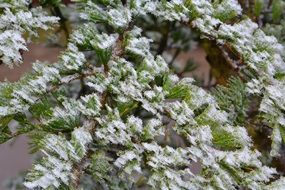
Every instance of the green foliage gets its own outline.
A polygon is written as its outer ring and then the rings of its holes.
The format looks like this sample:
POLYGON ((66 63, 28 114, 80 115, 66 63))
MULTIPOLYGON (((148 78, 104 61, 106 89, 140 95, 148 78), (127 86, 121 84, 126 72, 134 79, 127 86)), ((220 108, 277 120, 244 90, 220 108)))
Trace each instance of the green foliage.
POLYGON ((31 106, 29 111, 33 114, 34 117, 39 118, 48 118, 52 116, 52 105, 50 103, 49 98, 43 98, 42 100, 35 104, 31 106))
POLYGON ((226 150, 233 150, 242 148, 243 145, 238 141, 237 142, 236 137, 231 134, 231 133, 224 130, 218 129, 214 129, 213 132, 213 141, 214 145, 221 149, 226 150))
POLYGON ((112 169, 112 165, 109 162, 113 161, 108 157, 104 154, 106 153, 102 151, 97 151, 92 155, 91 159, 91 163, 90 170, 92 174, 92 175, 96 180, 97 181, 109 181, 112 169))
POLYGON ((245 121, 249 107, 249 99, 248 94, 246 88, 246 86, 240 78, 236 77, 229 78, 226 88, 225 86, 218 85, 214 90, 213 88, 213 93, 216 98, 221 109, 227 111, 231 116, 231 121, 236 124, 241 124, 245 121))
POLYGON ((255 0, 254 5, 254 13, 256 17, 259 17, 261 13, 262 9, 263 11, 264 4, 264 0, 255 0))
MULTIPOLYGON (((282 78, 285 72, 282 51, 282 47, 274 37, 267 36, 260 28, 247 17, 242 17, 242 8, 236 0, 202 1, 196 0, 176 1, 138 1, 82 0, 75 1, 82 20, 74 27, 66 48, 60 56, 58 62, 53 64, 43 64, 39 62, 33 66, 34 73, 29 75, 15 83, 5 83, 0 86, 0 141, 4 142, 11 138, 24 133, 31 136, 31 152, 43 151, 44 155, 33 167, 28 174, 24 183, 28 189, 136 189, 140 188, 159 189, 228 189, 233 190, 238 188, 255 189, 276 189, 285 184, 282 174, 262 163, 259 152, 253 147, 252 142, 244 126, 247 122, 251 98, 258 96, 261 100, 258 104, 257 112, 262 114, 267 125, 273 128, 271 156, 277 156, 284 136, 284 82, 282 78), (225 86, 219 86, 210 92, 196 85, 192 78, 182 77, 182 73, 192 70, 194 65, 189 63, 183 71, 175 71, 181 75, 177 75, 169 68, 174 66, 179 53, 190 49, 193 36, 188 27, 196 28, 204 38, 211 40, 218 49, 215 53, 219 56, 242 77, 247 73, 253 73, 242 80, 238 78, 230 78, 225 86), (201 171, 194 174, 191 168, 194 162, 199 164, 201 171), (16 121, 19 125, 15 131, 10 131, 10 121, 16 121), (170 56, 169 62, 164 58, 170 56)), ((53 23, 58 19, 36 14, 32 16, 43 19, 40 26, 35 23, 25 22, 28 28, 46 28, 45 24, 53 23)), ((7 43, 5 47, 14 47, 10 52, 17 52, 13 55, 2 53, 6 61, 12 59, 19 60, 18 47, 7 43)), ((275 0, 272 6, 272 16, 276 23, 282 14, 278 13, 275 0)), ((43 4, 52 9, 60 6, 58 1, 42 1, 43 4)), ((23 29, 14 27, 19 36, 15 36, 7 29, 2 30, 18 40, 23 29)), ((263 6, 257 2, 255 11, 257 15, 261 14, 263 6)), ((9 23, 5 16, 1 16, 0 24, 9 23)), ((220 73, 224 75, 234 72, 220 73)))
POLYGON ((36 129, 38 130, 34 130, 28 134, 29 139, 30 137, 29 146, 29 150, 31 154, 34 153, 36 153, 43 148, 44 148, 45 145, 44 140, 46 136, 47 134, 48 136, 48 132, 46 132, 40 129, 36 129))
POLYGON ((213 16, 218 19, 222 21, 223 22, 227 22, 238 16, 238 14, 239 14, 235 8, 232 8, 236 5, 229 3, 234 3, 232 0, 232 2, 225 0, 215 0, 213 3, 213 7, 215 10, 213 16))
POLYGON ((283 2, 280 0, 273 0, 272 5, 272 18, 274 22, 278 22, 281 18, 282 12, 282 6, 283 2))

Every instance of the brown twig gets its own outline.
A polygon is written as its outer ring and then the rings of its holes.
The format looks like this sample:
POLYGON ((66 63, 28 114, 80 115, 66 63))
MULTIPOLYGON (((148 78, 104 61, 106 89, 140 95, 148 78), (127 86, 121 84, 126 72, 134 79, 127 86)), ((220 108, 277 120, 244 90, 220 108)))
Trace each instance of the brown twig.
MULTIPOLYGON (((92 154, 92 150, 90 149, 89 149, 86 154, 81 160, 81 161, 73 166, 73 174, 74 178, 72 183, 72 187, 75 189, 78 189, 80 181, 81 176, 83 175, 84 171, 86 168, 86 163, 90 158, 92 154)), ((123 42, 123 38, 126 31, 130 30, 130 28, 127 28, 119 37, 115 44, 114 48, 113 48, 111 57, 109 61, 109 62, 113 60, 122 55, 123 55, 124 51, 123 42)), ((104 91, 101 96, 100 102, 103 108, 107 103, 107 98, 108 92, 106 91, 104 91)), ((95 131, 96 125, 98 124, 95 120, 89 130, 89 131, 92 135, 95 131)), ((109 72, 109 68, 108 64, 104 64, 104 73, 105 77, 108 77, 109 72)))

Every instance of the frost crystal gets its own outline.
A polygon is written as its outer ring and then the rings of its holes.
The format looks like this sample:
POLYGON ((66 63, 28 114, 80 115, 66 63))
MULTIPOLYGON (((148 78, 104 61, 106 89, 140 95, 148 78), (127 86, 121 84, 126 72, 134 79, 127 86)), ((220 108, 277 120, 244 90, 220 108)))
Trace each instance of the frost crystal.
POLYGON ((62 137, 54 135, 49 135, 44 139, 44 143, 47 145, 43 151, 47 156, 44 160, 42 164, 38 164, 34 166, 33 171, 37 173, 37 175, 28 175, 27 178, 34 181, 25 182, 25 186, 31 189, 38 188, 47 188, 54 187, 58 188, 61 183, 68 184, 72 178, 71 173, 73 168, 71 159, 77 162, 83 157, 86 151, 86 145, 91 142, 92 139, 90 133, 83 127, 74 130, 72 134, 72 141, 68 141, 62 137), (78 151, 80 148, 83 152, 81 155, 78 151))
POLYGON ((49 16, 46 15, 44 11, 40 8, 33 8, 30 10, 28 10, 28 1, 21 1, 14 4, 16 2, 12 1, 9 3, 3 4, 4 12, 0 17, 0 32, 1 30, 0 39, 0 49, 1 61, 11 67, 15 64, 22 63, 22 51, 27 51, 26 42, 22 35, 27 32, 31 35, 37 35, 37 29, 40 28, 45 30, 49 29, 50 25, 57 23, 58 18, 49 16), (11 10, 15 7, 17 11, 11 10))
MULTIPOLYGON (((241 56, 244 66, 253 73, 244 90, 247 95, 258 94, 261 99, 259 110, 265 124, 273 128, 271 156, 277 156, 282 142, 282 134, 285 123, 285 83, 279 77, 284 75, 285 67, 281 53, 283 48, 274 37, 266 36, 248 17, 235 22, 236 17, 243 12, 237 0, 223 0, 219 1, 197 0, 188 1, 180 0, 163 1, 137 0, 124 2, 107 0, 101 1, 86 1, 76 1, 84 23, 73 32, 66 49, 60 56, 57 63, 47 65, 39 62, 33 66, 34 72, 15 83, 5 83, 0 86, 0 126, 3 131, 0 136, 8 139, 13 135, 6 126, 13 120, 17 120, 21 125, 19 134, 28 131, 35 132, 33 140, 37 148, 42 150, 44 156, 33 168, 27 176, 25 186, 31 189, 59 189, 63 188, 78 189, 83 188, 90 178, 91 188, 116 189, 132 189, 143 184, 153 189, 198 189, 281 189, 285 186, 284 178, 277 179, 279 175, 275 169, 268 167, 261 162, 261 153, 256 150, 245 128, 231 120, 231 114, 224 111, 213 96, 207 91, 195 85, 192 78, 180 78, 172 73, 162 55, 154 55, 152 50, 154 40, 147 37, 143 28, 138 26, 138 19, 148 19, 150 14, 164 22, 180 22, 197 28, 204 37, 215 41, 222 47, 227 45, 241 56), (194 174, 191 168, 197 163, 202 170, 194 174)), ((20 50, 26 50, 23 34, 25 31, 35 36, 36 28, 48 29, 48 24, 54 24, 58 19, 46 15, 38 8, 27 9, 28 1, 10 1, 2 4, 4 13, 0 17, 0 47, 1 61, 10 65, 21 60, 20 50)))

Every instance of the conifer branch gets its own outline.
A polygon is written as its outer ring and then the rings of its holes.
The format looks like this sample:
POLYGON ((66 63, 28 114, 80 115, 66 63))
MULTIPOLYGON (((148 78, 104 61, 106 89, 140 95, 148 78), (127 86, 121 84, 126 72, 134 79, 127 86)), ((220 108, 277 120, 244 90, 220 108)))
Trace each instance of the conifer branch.
MULTIPOLYGON (((105 1, 77 0, 84 24, 76 28, 70 36, 67 48, 60 56, 58 63, 47 65, 38 63, 33 66, 34 73, 15 83, 3 83, 0 87, 0 126, 4 133, 0 138, 7 138, 7 134, 11 134, 8 125, 13 120, 17 120, 21 124, 26 124, 28 119, 26 112, 37 119, 37 126, 31 126, 31 130, 42 130, 43 134, 34 135, 34 150, 41 149, 44 155, 40 161, 35 164, 27 176, 24 185, 31 189, 55 189, 66 188, 77 189, 86 187, 112 189, 133 189, 144 186, 154 189, 227 189, 245 188, 250 189, 279 189, 285 185, 284 177, 273 168, 267 166, 260 159, 261 153, 254 149, 250 136, 242 125, 246 124, 248 105, 247 98, 258 94, 262 99, 258 110, 262 115, 264 121, 273 128, 271 156, 277 156, 282 140, 284 129, 284 82, 282 78, 285 72, 284 62, 280 52, 284 49, 275 38, 266 36, 250 19, 241 18, 242 9, 237 0, 210 1, 206 0, 140 1, 105 1), (203 37, 217 43, 217 47, 229 66, 238 74, 246 70, 248 75, 243 80, 231 79, 227 87, 218 87, 214 93, 206 91, 194 84, 194 80, 190 78, 181 78, 172 72, 162 55, 169 41, 172 27, 168 27, 157 50, 158 55, 153 55, 151 35, 146 35, 142 23, 152 17, 157 18, 155 24, 164 23, 174 23, 188 24, 200 31, 203 37), (191 168, 194 162, 200 165, 202 171, 194 174, 191 168), (90 184, 85 184, 84 177, 90 177, 90 184), (171 139, 176 137, 177 142, 171 139), (87 90, 83 92, 85 85, 87 90)), ((24 31, 33 32, 34 27, 45 28, 47 23, 54 23, 54 18, 46 17, 39 14, 40 24, 27 22, 27 28, 19 28, 12 24, 19 32, 19 42, 4 46, 13 47, 13 56, 3 53, 4 57, 15 59, 19 48, 16 44, 24 45, 21 35, 24 31)), ((9 5, 17 10, 18 5, 12 0, 9 5)), ((5 14, 16 14, 8 8, 5 14)), ((4 29, 4 33, 11 34, 8 27, 4 29)), ((20 7, 28 6, 24 0, 20 7)), ((0 17, 2 24, 6 17, 0 17)), ((19 131, 11 135, 18 135, 19 131)))

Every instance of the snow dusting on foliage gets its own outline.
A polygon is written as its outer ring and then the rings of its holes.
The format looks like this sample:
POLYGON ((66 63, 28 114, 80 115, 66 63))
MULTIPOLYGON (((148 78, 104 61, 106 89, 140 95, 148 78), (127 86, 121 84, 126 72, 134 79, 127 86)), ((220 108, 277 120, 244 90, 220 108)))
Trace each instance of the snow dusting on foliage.
MULTIPOLYGON (((150 47, 153 40, 144 35, 143 28, 136 26, 134 20, 150 14, 166 21, 184 22, 198 29, 204 37, 214 40, 220 45, 229 44, 241 55, 248 69, 257 74, 247 84, 247 92, 262 94, 263 98, 259 109, 264 115, 264 119, 273 127, 271 156, 277 156, 282 139, 280 129, 284 130, 285 83, 273 76, 285 72, 284 62, 280 54, 283 48, 274 37, 267 36, 248 18, 229 25, 227 21, 242 14, 241 8, 236 0, 209 1, 205 0, 183 0, 161 1, 141 0, 127 1, 126 5, 119 1, 103 0, 105 1, 77 0, 84 23, 73 32, 66 49, 61 55, 58 63, 50 65, 34 64, 34 73, 15 83, 3 83, 0 87, 0 119, 21 116, 23 128, 30 127, 44 131, 43 137, 39 137, 40 147, 45 156, 36 164, 27 176, 25 186, 31 189, 57 189, 69 187, 73 189, 79 189, 80 176, 85 172, 96 180, 96 184, 103 183, 107 189, 132 189, 139 183, 144 182, 149 188, 169 190, 178 189, 218 189, 233 190, 238 188, 255 189, 282 189, 285 185, 284 178, 277 179, 278 172, 262 163, 260 159, 261 153, 255 150, 245 128, 234 124, 230 119, 229 114, 221 109, 216 100, 210 93, 195 85, 193 79, 189 78, 180 79, 169 69, 168 65, 161 55, 154 55, 150 47), (178 135, 182 142, 180 146, 171 145, 168 141, 170 134, 178 135), (77 82, 88 86, 81 89, 78 96, 72 96, 73 85, 77 82), (191 168, 195 162, 200 164, 201 171, 194 174, 191 168), (89 51, 96 54, 95 63, 89 62, 87 58, 89 51), (38 119, 35 123, 27 121, 25 112, 38 119), (107 31, 102 31, 105 26, 107 31)), ((17 5, 12 1, 3 8, 4 12, 0 18, 0 46, 1 60, 8 65, 22 60, 18 50, 26 50, 25 41, 21 35, 26 32, 36 35, 36 28, 48 29, 48 24, 54 24, 58 19, 45 15, 38 7, 29 11, 24 7, 28 4, 24 1, 17 5)))

